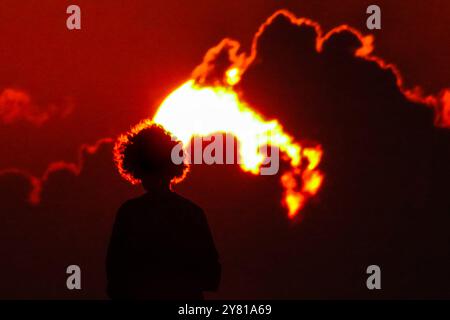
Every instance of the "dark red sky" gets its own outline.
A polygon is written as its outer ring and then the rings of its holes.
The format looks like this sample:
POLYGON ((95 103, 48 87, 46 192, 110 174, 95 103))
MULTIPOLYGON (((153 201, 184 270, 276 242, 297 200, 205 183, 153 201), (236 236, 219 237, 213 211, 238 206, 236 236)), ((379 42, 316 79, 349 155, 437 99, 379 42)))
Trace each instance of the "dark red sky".
MULTIPOLYGON (((279 119, 296 138, 304 134, 323 143, 325 151, 322 164, 326 179, 322 191, 305 210, 305 219, 299 224, 290 224, 280 203, 281 193, 278 176, 251 176, 232 166, 200 166, 178 187, 180 192, 205 209, 225 270, 218 298, 243 298, 448 297, 449 235, 448 196, 449 164, 448 131, 434 129, 430 110, 406 100, 399 90, 391 73, 368 61, 355 58, 348 50, 355 37, 347 33, 336 35, 320 55, 315 51, 314 34, 306 27, 297 28, 282 19, 266 34, 259 53, 266 60, 249 68, 240 84, 249 102, 279 119), (373 295, 364 288, 364 267, 375 262, 383 264, 387 286, 382 296, 373 295)), ((29 96, 33 105, 43 112, 50 110, 51 118, 40 126, 22 120, 7 124, 0 122, 0 169, 11 167, 26 169, 36 175, 41 174, 50 162, 57 160, 75 161, 79 145, 122 133, 142 119, 151 116, 159 102, 172 90, 187 79, 206 51, 225 37, 236 38, 246 50, 259 25, 278 8, 287 8, 297 15, 315 19, 326 31, 344 23, 366 32, 366 8, 372 1, 333 0, 211 1, 179 1, 81 0, 76 2, 82 9, 82 31, 68 31, 65 24, 67 7, 73 1, 1 0, 0 8, 0 91, 10 88, 29 96), (71 106, 71 114, 60 117, 71 106)), ((1 255, 8 258, 1 266, 0 297, 104 298, 104 256, 115 212, 121 203, 138 192, 121 179, 112 164, 111 144, 103 144, 96 153, 84 155, 85 163, 79 177, 64 169, 51 174, 42 191, 42 202, 35 207, 26 203, 30 182, 19 173, 0 174, 0 213, 1 255), (85 291, 70 292, 65 289, 65 267, 75 261, 83 267, 85 291)), ((382 10, 382 30, 375 32, 375 54, 398 66, 408 85, 419 85, 432 94, 449 87, 450 25, 450 2, 441 0, 401 1, 376 1, 382 10)))
MULTIPOLYGON (((28 169, 39 175, 49 162, 55 160, 74 160, 78 146, 106 136, 115 136, 144 117, 150 116, 158 102, 176 86, 187 78, 192 70, 200 61, 206 50, 227 36, 239 40, 246 49, 260 23, 278 8, 289 8, 296 14, 317 20, 325 30, 346 23, 365 32, 366 8, 372 2, 347 0, 335 1, 196 1, 188 4, 180 1, 76 1, 82 10, 82 31, 68 31, 65 26, 66 8, 72 1, 15 1, 5 0, 0 3, 0 66, 0 90, 11 87, 20 89, 28 93, 35 104, 44 109, 52 103, 63 109, 68 98, 74 105, 73 113, 63 119, 51 119, 39 128, 23 122, 0 126, 0 168, 15 166, 28 169)), ((450 45, 446 38, 450 31, 448 20, 450 6, 447 1, 433 0, 416 1, 377 1, 382 9, 382 31, 376 31, 376 54, 398 65, 408 84, 420 85, 432 93, 449 86, 449 67, 450 45)))

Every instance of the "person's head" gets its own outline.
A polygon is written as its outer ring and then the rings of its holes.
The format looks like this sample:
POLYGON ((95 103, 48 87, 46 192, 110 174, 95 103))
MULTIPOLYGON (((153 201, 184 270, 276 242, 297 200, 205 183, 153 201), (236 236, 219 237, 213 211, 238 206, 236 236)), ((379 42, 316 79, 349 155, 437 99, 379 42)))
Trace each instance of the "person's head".
POLYGON ((121 174, 126 179, 134 183, 142 182, 143 186, 148 190, 153 189, 165 188, 169 187, 171 181, 183 178, 187 169, 187 165, 183 163, 178 165, 173 162, 171 156, 173 148, 177 146, 180 142, 172 138, 171 134, 162 127, 153 123, 145 122, 132 129, 128 134, 120 136, 115 147, 115 160, 121 174))

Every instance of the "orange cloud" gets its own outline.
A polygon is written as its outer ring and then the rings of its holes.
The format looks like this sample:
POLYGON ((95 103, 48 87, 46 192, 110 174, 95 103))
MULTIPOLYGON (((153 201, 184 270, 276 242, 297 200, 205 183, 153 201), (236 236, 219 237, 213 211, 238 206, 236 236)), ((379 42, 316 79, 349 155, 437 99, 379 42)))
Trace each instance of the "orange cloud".
POLYGON ((10 124, 19 121, 25 121, 33 124, 39 126, 46 122, 51 118, 56 116, 62 118, 63 118, 70 114, 73 108, 71 103, 59 107, 53 104, 48 105, 44 108, 34 104, 29 94, 19 89, 7 88, 0 92, 0 122, 4 124, 10 124))
POLYGON ((304 25, 313 28, 316 34, 316 51, 321 54, 325 44, 334 36, 342 32, 348 32, 356 36, 360 43, 360 47, 355 50, 354 54, 355 58, 359 58, 377 63, 380 68, 391 71, 395 75, 398 88, 406 98, 413 102, 424 104, 434 109, 435 113, 435 125, 441 127, 450 127, 450 88, 444 88, 438 95, 426 94, 423 89, 419 86, 412 88, 405 88, 403 77, 397 66, 384 60, 380 57, 373 54, 375 47, 374 43, 375 39, 373 35, 365 35, 358 30, 348 25, 341 25, 325 33, 319 23, 310 19, 301 17, 297 17, 289 11, 283 9, 277 11, 263 22, 254 36, 252 42, 250 54, 240 53, 240 43, 234 39, 226 38, 222 40, 219 44, 208 50, 201 64, 193 72, 192 76, 199 84, 210 84, 225 83, 225 70, 239 70, 238 77, 241 77, 249 66, 257 60, 258 54, 258 43, 261 36, 277 17, 282 16, 286 18, 294 25, 300 26, 304 25), (210 76, 217 76, 211 80, 210 76), (224 52, 228 55, 224 58, 224 52))

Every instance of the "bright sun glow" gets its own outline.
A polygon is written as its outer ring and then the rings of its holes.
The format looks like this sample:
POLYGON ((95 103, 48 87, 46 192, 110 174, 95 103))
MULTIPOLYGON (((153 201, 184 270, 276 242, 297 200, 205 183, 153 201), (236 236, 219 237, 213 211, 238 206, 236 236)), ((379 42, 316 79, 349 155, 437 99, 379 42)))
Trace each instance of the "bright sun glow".
MULTIPOLYGON (((323 175, 317 168, 320 162, 322 152, 320 148, 304 148, 294 141, 293 137, 285 133, 281 125, 276 120, 266 121, 249 106, 244 102, 240 100, 237 94, 231 86, 198 86, 194 80, 189 80, 171 93, 162 103, 154 116, 153 121, 161 125, 179 139, 186 146, 194 136, 207 136, 219 132, 233 134, 239 142, 239 153, 242 170, 255 174, 259 173, 265 157, 260 151, 260 147, 267 145, 278 147, 281 153, 287 157, 291 166, 291 170, 282 174, 281 181, 284 191, 282 203, 287 208, 289 217, 294 217, 302 208, 308 198, 316 194, 322 183, 323 175), (307 165, 302 166, 303 159, 307 159, 307 165)), ((233 84, 239 81, 239 69, 230 69, 227 73, 228 83, 233 84)))

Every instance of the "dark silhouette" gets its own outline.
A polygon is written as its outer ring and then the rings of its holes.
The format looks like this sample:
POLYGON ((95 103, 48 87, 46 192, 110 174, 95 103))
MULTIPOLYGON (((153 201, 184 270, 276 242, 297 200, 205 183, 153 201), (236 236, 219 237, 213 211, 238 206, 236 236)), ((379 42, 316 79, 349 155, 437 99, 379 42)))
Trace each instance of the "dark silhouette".
POLYGON ((107 256, 108 295, 113 299, 203 299, 203 291, 212 291, 217 289, 220 278, 221 267, 218 261, 218 255, 203 210, 195 204, 172 191, 170 187, 170 182, 184 173, 185 165, 174 165, 170 158, 172 148, 177 142, 171 141, 170 135, 158 126, 152 125, 127 138, 118 148, 121 158, 119 166, 128 174, 141 181, 147 193, 137 198, 125 202, 118 211, 111 238, 107 256))

